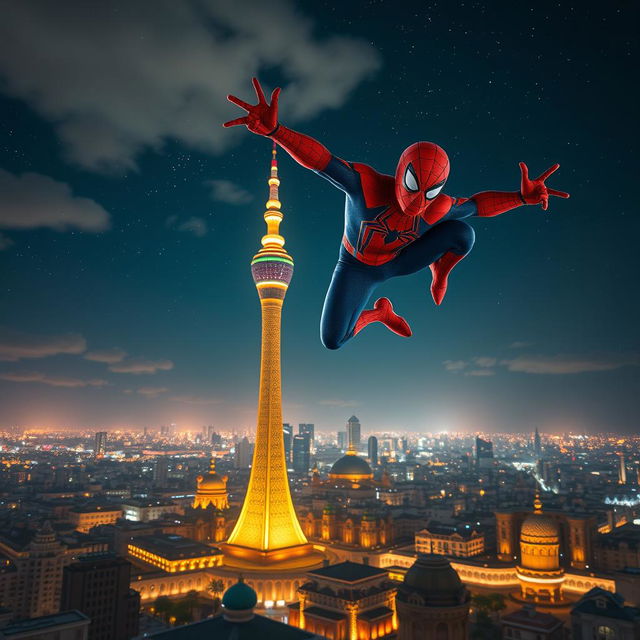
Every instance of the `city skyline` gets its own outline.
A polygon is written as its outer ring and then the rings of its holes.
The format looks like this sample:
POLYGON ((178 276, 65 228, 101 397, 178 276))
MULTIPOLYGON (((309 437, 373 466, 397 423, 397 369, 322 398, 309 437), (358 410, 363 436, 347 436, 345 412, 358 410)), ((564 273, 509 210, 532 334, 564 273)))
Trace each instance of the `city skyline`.
MULTIPOLYGON (((516 188, 520 159, 537 172, 557 160, 562 166, 556 177, 573 198, 552 204, 548 214, 533 206, 474 225, 478 238, 471 256, 452 274, 449 294, 440 309, 431 305, 425 273, 388 283, 381 290, 412 323, 415 336, 406 341, 372 326, 339 353, 325 352, 318 338, 320 310, 338 249, 343 204, 339 194, 280 154, 288 238, 296 249, 296 278, 283 319, 283 420, 315 423, 319 431, 335 430, 355 411, 371 431, 460 431, 633 432, 637 430, 638 356, 638 300, 633 294, 639 258, 631 243, 639 221, 633 214, 633 155, 628 134, 635 126, 631 107, 618 89, 632 69, 630 21, 624 8, 585 7, 579 15, 558 6, 551 21, 543 9, 430 7, 416 17, 404 8, 344 6, 339 16, 305 2, 298 13, 285 0, 276 4, 281 20, 268 22, 268 38, 280 38, 283 23, 295 35, 275 63, 260 33, 210 8, 212 21, 230 31, 229 52, 247 56, 269 90, 281 83, 283 120, 326 143, 333 152, 391 173, 404 146, 420 138, 442 143, 452 159, 451 191, 463 197, 483 188, 516 188), (346 32, 343 43, 351 64, 320 77, 316 69, 332 52, 332 36, 346 32), (527 72, 515 77, 504 54, 525 38, 529 45, 520 62, 527 72), (603 21, 619 34, 596 51, 585 43, 603 21), (594 127, 605 111, 616 111, 606 127, 594 127), (391 21, 404 26, 400 36, 383 27, 391 21), (290 69, 294 60, 305 61, 296 73, 290 69)), ((57 11, 35 3, 31 8, 49 27, 44 37, 35 39, 17 6, 0 31, 0 103, 3 125, 0 129, 0 268, 5 276, 0 294, 0 426, 113 429, 176 423, 192 430, 204 424, 247 431, 255 422, 259 312, 245 260, 262 225, 263 182, 271 148, 268 141, 220 127, 235 112, 225 93, 247 94, 248 74, 233 63, 223 70, 206 44, 186 55, 205 60, 194 83, 205 95, 186 125, 183 111, 166 96, 190 91, 168 70, 163 82, 146 75, 157 112, 141 114, 133 100, 121 106, 109 93, 109 78, 123 95, 134 89, 112 45, 124 24, 134 32, 145 21, 134 7, 118 16, 105 9, 101 26, 106 45, 97 60, 90 36, 93 17, 72 2, 57 11), (95 88, 91 97, 72 78, 51 84, 49 77, 63 78, 77 56, 64 49, 45 77, 33 60, 33 41, 43 47, 62 40, 87 53, 79 78, 95 88), (121 71, 102 80, 92 69, 111 64, 121 71), (71 108, 81 95, 82 114, 71 108)), ((143 42, 129 51, 132 66, 141 72, 162 54, 143 42)), ((183 25, 186 34, 204 35, 189 9, 177 17, 166 7, 155 17, 183 25)))

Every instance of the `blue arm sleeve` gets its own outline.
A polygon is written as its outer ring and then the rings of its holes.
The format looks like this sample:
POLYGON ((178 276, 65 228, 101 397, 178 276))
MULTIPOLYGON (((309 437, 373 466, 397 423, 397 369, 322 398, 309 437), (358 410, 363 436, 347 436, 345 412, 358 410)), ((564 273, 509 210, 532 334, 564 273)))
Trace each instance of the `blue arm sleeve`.
POLYGON ((360 186, 360 179, 358 174, 351 164, 339 158, 332 156, 326 167, 322 170, 314 170, 314 172, 326 179, 336 187, 348 194, 356 192, 360 186))
POLYGON ((460 198, 456 199, 450 211, 449 219, 462 219, 477 215, 477 205, 473 199, 468 199, 460 198))

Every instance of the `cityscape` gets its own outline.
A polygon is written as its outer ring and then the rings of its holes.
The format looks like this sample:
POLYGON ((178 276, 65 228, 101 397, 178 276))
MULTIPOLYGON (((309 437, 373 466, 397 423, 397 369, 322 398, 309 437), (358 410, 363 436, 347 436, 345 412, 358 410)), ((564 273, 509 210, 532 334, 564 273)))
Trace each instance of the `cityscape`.
POLYGON ((326 638, 332 640, 404 639, 527 638, 559 640, 571 632, 576 639, 612 640, 637 637, 640 622, 640 436, 532 433, 421 433, 373 432, 354 414, 335 433, 316 432, 314 423, 283 423, 281 372, 281 318, 295 266, 282 237, 277 150, 273 145, 262 247, 250 263, 263 315, 256 431, 245 435, 206 424, 198 431, 183 431, 177 423, 129 431, 74 432, 15 428, 2 434, 0 538, 0 595, 5 637, 119 640, 134 638, 326 638))
POLYGON ((626 142, 638 116, 618 89, 635 70, 631 10, 625 5, 544 8, 524 3, 426 3, 186 0, 175 2, 0 2, 0 494, 0 640, 640 640, 640 431, 638 424, 637 270, 634 151, 626 142), (465 243, 392 269, 440 224, 465 243), (432 199, 449 212, 479 211, 473 226, 453 218, 428 218, 432 199), (483 191, 516 180, 519 159, 548 170, 532 181, 522 161, 519 191, 483 191), (396 179, 355 161, 358 157, 400 171, 396 179), (362 301, 341 298, 364 273, 362 301), (258 105, 238 99, 252 75, 258 105), (359 206, 377 217, 349 224, 359 206), (328 193, 318 174, 348 194, 328 193), (372 282, 394 298, 374 300, 372 282), (410 207, 423 207, 420 220, 405 218, 410 207), (563 164, 552 180, 570 194, 543 184, 563 164), (483 219, 519 208, 496 223, 483 219), (335 232, 344 207, 345 235, 335 232))

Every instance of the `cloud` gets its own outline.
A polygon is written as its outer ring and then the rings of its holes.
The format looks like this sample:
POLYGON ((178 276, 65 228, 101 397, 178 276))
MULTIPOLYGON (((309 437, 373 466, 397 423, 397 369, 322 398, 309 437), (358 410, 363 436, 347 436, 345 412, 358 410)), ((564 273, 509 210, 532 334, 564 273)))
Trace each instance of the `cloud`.
POLYGON ((165 223, 168 228, 176 228, 178 231, 189 232, 198 237, 202 237, 206 235, 208 231, 208 226, 205 220, 199 217, 191 217, 185 221, 178 223, 178 216, 172 215, 166 219, 165 223))
POLYGON ((230 181, 225 179, 216 179, 214 180, 208 180, 203 183, 211 188, 211 195, 212 199, 230 204, 237 205, 248 203, 254 198, 249 192, 230 181))
POLYGON ((509 346, 510 349, 521 349, 533 346, 533 343, 524 341, 513 341, 509 346))
POLYGON ((145 374, 154 374, 158 371, 163 370, 171 370, 174 365, 172 361, 168 360, 149 360, 142 358, 131 358, 109 365, 109 370, 116 373, 145 374))
POLYGON ((640 366, 640 357, 636 354, 623 354, 610 356, 592 356, 558 355, 554 356, 540 355, 532 355, 500 360, 490 357, 474 357, 469 360, 447 361, 443 363, 446 370, 456 373, 461 372, 469 376, 494 376, 500 366, 512 372, 542 375, 566 375, 615 370, 627 366, 640 366))
POLYGON ((333 398, 318 401, 319 405, 342 408, 356 407, 360 404, 354 401, 333 398))
POLYGON ((146 397, 150 398, 154 398, 168 391, 167 387, 142 387, 137 389, 137 393, 146 397))
POLYGON ((283 78, 284 91, 281 100, 282 121, 289 122, 310 118, 327 109, 341 107, 358 84, 380 66, 380 56, 368 42, 347 36, 317 35, 314 23, 302 15, 293 0, 245 0, 239 5, 235 0, 159 0, 151 4, 143 1, 86 2, 82 0, 13 2, 0 0, 0 79, 6 94, 25 100, 38 114, 52 122, 70 160, 92 171, 134 168, 136 156, 146 149, 160 149, 168 139, 194 149, 214 153, 222 152, 241 134, 221 128, 220 123, 241 114, 225 100, 227 92, 250 98, 249 78, 266 70, 283 78))
POLYGON ((502 360, 500 364, 507 367, 509 371, 534 374, 564 375, 615 370, 627 366, 639 366, 640 358, 636 355, 620 355, 608 357, 604 356, 598 357, 588 357, 559 355, 557 356, 524 356, 507 360, 502 360))
POLYGON ((467 376, 482 377, 486 377, 495 375, 495 370, 487 368, 483 368, 481 369, 473 369, 465 372, 466 377, 467 376))
POLYGON ((453 361, 451 360, 447 360, 443 362, 445 370, 455 372, 460 371, 464 369, 468 366, 468 363, 462 360, 457 360, 453 361))
POLYGON ((83 355, 85 359, 98 362, 111 364, 121 362, 126 357, 127 353, 123 349, 117 348, 94 350, 88 352, 83 355))
POLYGON ((86 349, 86 341, 81 335, 72 333, 61 335, 48 336, 28 334, 0 327, 0 361, 17 361, 23 359, 32 359, 41 358, 63 354, 82 354, 86 349))
POLYGON ((216 398, 194 395, 186 394, 184 395, 179 395, 171 397, 171 400, 187 404, 196 405, 212 405, 220 403, 220 399, 216 398))
POLYGON ((109 228, 109 214, 98 204, 90 199, 73 195, 71 187, 67 184, 37 173, 25 173, 19 176, 0 169, 0 228, 15 229, 49 228, 59 231, 70 229, 78 229, 91 232, 99 232, 109 228))
POLYGON ((35 382, 57 387, 75 388, 86 387, 100 387, 108 385, 107 380, 97 379, 91 379, 87 380, 58 376, 51 376, 37 372, 11 372, 0 374, 0 379, 8 381, 24 383, 31 382, 35 382))

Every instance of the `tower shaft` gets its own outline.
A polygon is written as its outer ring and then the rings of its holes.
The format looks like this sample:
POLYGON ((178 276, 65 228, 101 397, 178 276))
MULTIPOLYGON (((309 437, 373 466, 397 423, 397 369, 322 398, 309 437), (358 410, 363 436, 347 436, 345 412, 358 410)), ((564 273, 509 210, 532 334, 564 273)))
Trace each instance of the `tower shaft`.
POLYGON ((285 458, 281 403, 281 317, 284 298, 293 274, 293 261, 284 248, 284 239, 279 232, 279 225, 282 219, 278 194, 277 162, 274 147, 269 184, 269 198, 264 216, 268 232, 262 239, 263 247, 252 261, 252 272, 261 302, 262 327, 261 365, 256 438, 252 468, 247 492, 238 521, 225 546, 225 553, 264 564, 310 553, 312 549, 300 527, 291 497, 285 458))

